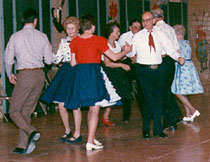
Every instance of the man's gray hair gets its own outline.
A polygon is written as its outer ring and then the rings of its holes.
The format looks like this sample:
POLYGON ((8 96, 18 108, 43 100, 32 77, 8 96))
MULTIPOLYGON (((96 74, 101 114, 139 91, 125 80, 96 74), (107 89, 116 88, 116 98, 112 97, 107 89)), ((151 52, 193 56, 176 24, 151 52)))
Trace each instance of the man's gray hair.
POLYGON ((161 8, 158 8, 154 9, 150 12, 152 13, 154 18, 160 18, 164 17, 164 13, 162 9, 161 8))

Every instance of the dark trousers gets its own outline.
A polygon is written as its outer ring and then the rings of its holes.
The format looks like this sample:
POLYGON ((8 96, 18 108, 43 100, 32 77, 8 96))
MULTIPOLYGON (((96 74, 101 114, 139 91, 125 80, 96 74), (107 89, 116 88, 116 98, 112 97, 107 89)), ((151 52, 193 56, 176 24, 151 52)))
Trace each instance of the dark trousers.
POLYGON ((31 116, 35 109, 44 85, 45 78, 43 70, 26 70, 24 71, 20 71, 17 75, 17 82, 14 88, 11 99, 9 111, 10 116, 14 123, 18 126, 19 130, 19 142, 17 147, 25 149, 27 148, 28 140, 29 136, 36 128, 32 125, 31 124, 31 116))
POLYGON ((142 110, 143 116, 143 126, 142 130, 145 131, 149 131, 150 127, 151 119, 153 119, 153 134, 157 135, 161 133, 162 133, 162 124, 161 120, 162 108, 162 96, 161 87, 160 72, 159 68, 157 69, 152 69, 148 67, 150 66, 144 66, 137 64, 136 69, 136 75, 141 87, 144 97, 144 105, 142 110))
MULTIPOLYGON (((135 70, 133 65, 130 59, 129 58, 125 58, 127 59, 121 61, 121 62, 130 66, 131 70, 127 71, 126 70, 126 75, 129 81, 130 87, 131 87, 132 80, 134 79, 135 75, 135 70)), ((130 120, 131 112, 131 99, 129 100, 122 100, 123 106, 123 120, 130 120)))
MULTIPOLYGON (((121 61, 121 62, 130 66, 131 70, 127 71, 126 73, 128 80, 129 78, 130 85, 131 85, 133 80, 137 80, 136 73, 136 64, 133 64, 130 58, 127 58, 121 61)), ((123 101, 122 100, 123 104, 123 106, 125 102, 125 107, 124 105, 123 108, 123 120, 130 119, 131 113, 131 100, 127 100, 123 101)), ((142 115, 143 118, 143 116, 142 110, 144 102, 143 95, 141 88, 139 84, 139 83, 138 81, 136 86, 137 90, 137 94, 135 94, 137 98, 139 108, 142 115)))
POLYGON ((171 58, 168 56, 164 57, 163 56, 163 61, 161 65, 160 66, 161 75, 162 79, 161 78, 162 88, 163 107, 163 127, 176 126, 177 117, 180 116, 181 116, 181 112, 176 100, 175 96, 172 94, 171 90, 171 86, 174 78, 175 68, 175 61, 171 58))
POLYGON ((131 99, 125 99, 127 100, 123 99, 125 100, 121 100, 123 105, 122 104, 123 108, 123 120, 125 121, 126 120, 130 120, 131 112, 131 99))

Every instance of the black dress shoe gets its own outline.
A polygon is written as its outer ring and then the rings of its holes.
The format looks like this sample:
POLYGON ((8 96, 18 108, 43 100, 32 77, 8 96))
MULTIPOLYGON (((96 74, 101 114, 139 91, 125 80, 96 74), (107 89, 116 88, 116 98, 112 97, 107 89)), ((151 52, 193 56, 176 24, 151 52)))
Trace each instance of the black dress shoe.
POLYGON ((159 134, 154 134, 154 137, 157 138, 167 138, 168 137, 165 133, 161 133, 159 134))
POLYGON ((26 153, 26 149, 20 148, 19 149, 18 147, 14 149, 13 152, 15 154, 20 154, 25 155, 26 153))
POLYGON ((82 136, 81 135, 77 138, 73 137, 72 136, 73 140, 66 140, 65 142, 69 144, 77 143, 82 141, 82 136))
POLYGON ((37 141, 38 141, 40 137, 40 133, 37 131, 33 131, 29 137, 27 151, 26 149, 26 154, 30 154, 31 153, 35 150, 36 146, 37 145, 35 145, 37 141))
POLYGON ((145 139, 150 139, 150 136, 149 131, 143 131, 142 138, 145 139))

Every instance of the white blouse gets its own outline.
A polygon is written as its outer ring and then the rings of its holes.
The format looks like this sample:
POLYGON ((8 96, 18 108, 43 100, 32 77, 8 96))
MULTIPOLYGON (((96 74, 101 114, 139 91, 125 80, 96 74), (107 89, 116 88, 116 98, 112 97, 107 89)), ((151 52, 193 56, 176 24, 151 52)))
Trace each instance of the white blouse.
MULTIPOLYGON (((117 53, 121 52, 121 48, 119 43, 116 41, 115 42, 115 46, 117 47, 113 48, 108 42, 109 49, 111 50, 115 53, 117 53)), ((104 53, 101 58, 102 61, 104 61, 104 53)))
POLYGON ((70 62, 71 58, 70 48, 69 45, 72 39, 69 37, 65 37, 67 38, 62 38, 60 43, 59 46, 59 47, 56 54, 53 54, 53 63, 56 64, 60 63, 61 62, 70 62))

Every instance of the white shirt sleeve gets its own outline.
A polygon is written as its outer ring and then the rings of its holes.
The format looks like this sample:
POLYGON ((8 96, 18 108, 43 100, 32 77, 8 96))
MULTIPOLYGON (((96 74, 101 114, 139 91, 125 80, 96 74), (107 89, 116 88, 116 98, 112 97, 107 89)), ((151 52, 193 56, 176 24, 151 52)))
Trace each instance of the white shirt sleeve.
POLYGON ((163 32, 159 31, 158 33, 159 35, 159 39, 160 37, 161 41, 164 51, 166 51, 167 54, 176 61, 177 61, 180 56, 178 52, 175 49, 172 44, 172 43, 168 37, 163 32))

